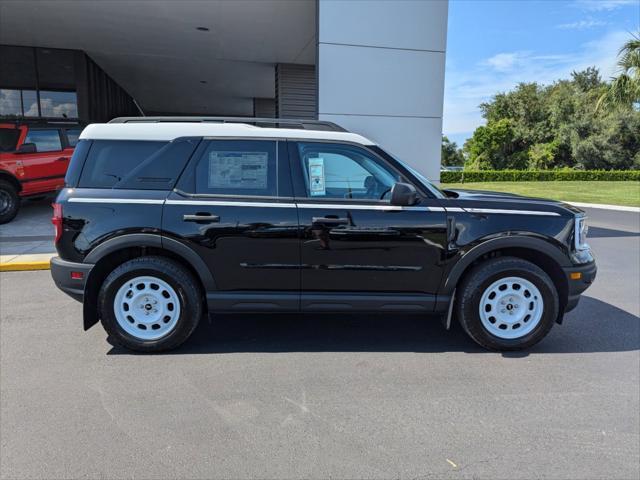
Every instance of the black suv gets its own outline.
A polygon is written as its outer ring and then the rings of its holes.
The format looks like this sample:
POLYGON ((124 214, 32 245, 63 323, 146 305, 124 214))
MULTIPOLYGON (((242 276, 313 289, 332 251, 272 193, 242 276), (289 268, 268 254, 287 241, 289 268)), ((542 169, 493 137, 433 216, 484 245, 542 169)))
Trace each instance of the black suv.
POLYGON ((474 341, 491 350, 514 350, 533 346, 578 303, 579 295, 593 282, 597 267, 587 244, 585 218, 581 210, 560 202, 487 192, 442 191, 369 140, 327 122, 252 119, 144 117, 116 119, 107 124, 91 124, 82 133, 66 177, 66 186, 53 205, 58 257, 51 260, 51 273, 59 289, 84 302, 84 328, 100 321, 112 339, 135 351, 158 351, 177 347, 189 337, 205 312, 321 312, 419 313, 440 315, 448 327, 454 317, 474 341))

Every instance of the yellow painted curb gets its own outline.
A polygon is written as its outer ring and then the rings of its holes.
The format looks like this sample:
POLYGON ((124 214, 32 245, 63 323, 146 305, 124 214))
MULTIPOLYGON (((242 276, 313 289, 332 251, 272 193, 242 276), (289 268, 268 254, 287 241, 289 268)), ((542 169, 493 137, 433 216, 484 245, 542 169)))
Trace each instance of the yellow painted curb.
POLYGON ((0 272, 22 271, 45 270, 50 270, 50 259, 56 254, 25 254, 23 255, 4 255, 0 256, 0 272))

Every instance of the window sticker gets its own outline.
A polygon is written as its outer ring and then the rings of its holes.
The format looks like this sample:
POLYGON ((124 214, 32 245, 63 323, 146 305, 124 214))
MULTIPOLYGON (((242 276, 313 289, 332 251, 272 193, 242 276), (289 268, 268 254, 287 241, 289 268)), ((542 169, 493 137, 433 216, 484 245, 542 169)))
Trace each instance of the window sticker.
POLYGON ((325 180, 324 159, 319 157, 317 158, 309 158, 308 161, 309 174, 310 192, 310 196, 322 196, 326 195, 325 186, 325 180))
POLYGON ((244 152, 222 151, 215 151, 209 153, 209 171, 208 188, 214 188, 259 189, 267 189, 268 171, 268 152, 244 152))

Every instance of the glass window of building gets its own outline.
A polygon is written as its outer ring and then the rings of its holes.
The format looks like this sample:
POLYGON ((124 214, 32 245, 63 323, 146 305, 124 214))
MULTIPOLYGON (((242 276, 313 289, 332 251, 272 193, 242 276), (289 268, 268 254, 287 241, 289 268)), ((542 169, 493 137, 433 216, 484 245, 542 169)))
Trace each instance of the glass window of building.
POLYGON ((0 116, 19 117, 78 118, 75 70, 75 52, 68 50, 7 46, 0 46, 0 116))

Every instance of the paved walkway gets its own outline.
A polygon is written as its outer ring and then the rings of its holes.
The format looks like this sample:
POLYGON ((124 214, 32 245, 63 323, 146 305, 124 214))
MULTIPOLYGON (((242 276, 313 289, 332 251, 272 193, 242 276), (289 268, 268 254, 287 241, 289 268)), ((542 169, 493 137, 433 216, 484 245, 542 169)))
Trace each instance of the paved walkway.
POLYGON ((11 222, 0 226, 0 255, 6 257, 27 254, 39 254, 56 252, 53 244, 54 236, 53 226, 51 222, 52 212, 51 204, 52 198, 36 201, 24 201, 17 217, 11 222))

